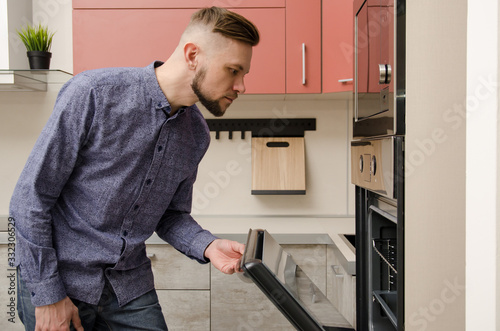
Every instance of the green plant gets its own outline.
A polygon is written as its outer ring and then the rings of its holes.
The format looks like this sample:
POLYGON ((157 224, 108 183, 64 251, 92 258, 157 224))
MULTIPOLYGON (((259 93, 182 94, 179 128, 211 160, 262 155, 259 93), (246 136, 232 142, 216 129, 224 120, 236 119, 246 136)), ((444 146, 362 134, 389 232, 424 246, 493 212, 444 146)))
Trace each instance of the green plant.
POLYGON ((41 51, 50 52, 50 50, 54 33, 50 32, 47 27, 45 27, 40 24, 37 26, 31 26, 29 25, 25 28, 21 28, 21 31, 17 30, 18 35, 26 47, 27 51, 41 51))

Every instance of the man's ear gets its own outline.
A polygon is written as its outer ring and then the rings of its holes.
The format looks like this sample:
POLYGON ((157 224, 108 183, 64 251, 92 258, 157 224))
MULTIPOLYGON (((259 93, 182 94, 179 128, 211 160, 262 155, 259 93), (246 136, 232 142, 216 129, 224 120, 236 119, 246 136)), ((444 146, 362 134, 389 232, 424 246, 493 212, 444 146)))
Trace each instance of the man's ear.
POLYGON ((187 65, 189 69, 193 70, 197 68, 198 62, 199 48, 196 44, 192 43, 186 43, 184 47, 184 58, 187 65))

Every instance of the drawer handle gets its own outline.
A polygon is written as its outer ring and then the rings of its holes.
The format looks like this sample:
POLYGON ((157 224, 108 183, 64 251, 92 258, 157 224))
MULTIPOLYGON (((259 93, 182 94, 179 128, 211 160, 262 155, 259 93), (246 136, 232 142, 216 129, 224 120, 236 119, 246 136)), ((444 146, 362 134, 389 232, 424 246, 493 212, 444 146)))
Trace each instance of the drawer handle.
POLYGON ((306 72, 305 63, 305 59, 306 53, 305 55, 306 48, 305 50, 306 46, 305 43, 302 43, 302 85, 305 85, 306 83, 306 72))
POLYGON ((147 253, 147 257, 151 259, 154 258, 155 258, 155 254, 153 253, 147 253))
POLYGON ((344 276, 344 274, 343 274, 337 270, 341 267, 338 265, 332 265, 331 267, 335 276, 339 278, 343 278, 344 276))
POLYGON ((267 142, 266 145, 267 147, 274 148, 283 148, 289 147, 289 143, 287 142, 267 142))

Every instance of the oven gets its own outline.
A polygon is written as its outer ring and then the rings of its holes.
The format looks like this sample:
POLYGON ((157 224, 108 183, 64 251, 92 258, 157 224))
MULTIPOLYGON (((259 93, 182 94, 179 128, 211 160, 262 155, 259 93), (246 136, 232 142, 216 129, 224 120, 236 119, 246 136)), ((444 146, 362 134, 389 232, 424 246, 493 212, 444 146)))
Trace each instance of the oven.
POLYGON ((351 142, 351 163, 352 181, 356 186, 355 194, 356 202, 356 303, 357 325, 359 330, 403 330, 404 320, 404 176, 403 172, 404 152, 404 136, 391 136, 367 140, 355 141, 351 142))
POLYGON ((355 47, 354 82, 353 137, 351 143, 351 181, 356 187, 355 192, 356 206, 355 210, 356 232, 356 320, 358 330, 404 330, 404 153, 405 107, 405 0, 354 0, 354 43, 355 47))

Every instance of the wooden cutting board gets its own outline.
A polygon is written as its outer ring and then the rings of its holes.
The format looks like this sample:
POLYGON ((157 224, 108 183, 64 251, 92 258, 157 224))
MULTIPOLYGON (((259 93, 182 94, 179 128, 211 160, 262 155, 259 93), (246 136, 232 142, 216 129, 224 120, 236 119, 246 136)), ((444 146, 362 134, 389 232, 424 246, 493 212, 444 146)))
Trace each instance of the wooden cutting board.
POLYGON ((252 194, 269 194, 284 195, 289 194, 294 195, 301 194, 305 194, 305 150, 303 137, 274 137, 264 138, 256 137, 252 139, 252 194))

